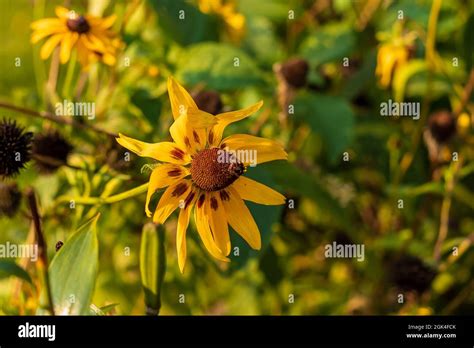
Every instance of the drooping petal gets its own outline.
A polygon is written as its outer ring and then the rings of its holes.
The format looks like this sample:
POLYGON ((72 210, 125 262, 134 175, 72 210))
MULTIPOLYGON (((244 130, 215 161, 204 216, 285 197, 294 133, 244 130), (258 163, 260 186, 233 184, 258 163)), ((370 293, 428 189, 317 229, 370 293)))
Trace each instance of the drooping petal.
POLYGON ((176 144, 171 142, 149 143, 144 142, 119 134, 119 138, 115 138, 119 144, 140 156, 153 158, 159 161, 180 164, 186 164, 190 162, 190 155, 176 144))
POLYGON ((183 274, 186 260, 187 249, 186 246, 186 232, 189 224, 190 214, 197 197, 195 193, 194 193, 189 201, 185 202, 185 206, 181 209, 179 214, 177 228, 176 244, 177 248, 178 264, 181 272, 183 274))
POLYGON ((55 9, 55 14, 60 18, 65 19, 69 19, 70 16, 73 12, 66 8, 62 6, 56 6, 55 9))
POLYGON ((220 250, 225 256, 229 255, 231 248, 231 246, 225 209, 218 193, 214 192, 210 192, 207 196, 206 203, 206 212, 209 213, 209 219, 211 230, 213 236, 217 246, 220 250))
POLYGON ((216 258, 222 261, 228 262, 230 261, 220 250, 213 239, 212 234, 209 223, 208 216, 206 213, 205 197, 206 193, 201 193, 195 205, 194 213, 194 217, 197 229, 201 239, 206 248, 211 255, 216 258))
POLYGON ((220 142, 222 138, 223 132, 226 126, 232 123, 243 119, 249 116, 259 110, 263 104, 263 101, 258 101, 260 102, 254 104, 249 107, 239 110, 219 114, 216 116, 217 124, 209 131, 208 141, 211 146, 217 146, 220 142))
POLYGON ((61 43, 60 54, 60 61, 63 65, 64 64, 69 60, 73 46, 74 46, 79 36, 79 34, 75 32, 71 33, 69 33, 65 34, 63 39, 61 43))
POLYGON ((280 205, 285 203, 285 198, 283 195, 267 186, 249 178, 241 176, 231 185, 238 193, 242 199, 265 205, 280 205))
POLYGON ((158 204, 153 217, 153 222, 159 224, 163 224, 171 214, 180 204, 184 204, 186 198, 191 190, 191 181, 187 179, 182 179, 174 184, 170 185, 165 191, 161 197, 158 204))
POLYGON ((33 32, 32 36, 31 37, 31 43, 34 43, 33 44, 38 42, 44 38, 53 34, 65 33, 67 30, 65 26, 63 25, 59 25, 61 26, 55 26, 33 32))
POLYGON ((288 156, 281 144, 273 140, 244 134, 235 134, 226 138, 221 142, 220 146, 222 149, 235 150, 233 151, 246 150, 236 154, 239 160, 246 165, 254 166, 263 163, 276 160, 286 160, 288 156))
POLYGON ((171 105, 172 113, 176 120, 179 116, 188 112, 188 110, 198 110, 198 108, 192 97, 190 95, 173 77, 169 77, 167 85, 168 85, 168 92, 171 105))
POLYGON ((112 15, 102 19, 99 26, 103 29, 108 29, 113 26, 117 18, 117 15, 114 14, 112 15))
POLYGON ((175 183, 190 174, 187 168, 178 165, 169 163, 160 165, 153 169, 152 173, 150 177, 147 195, 146 199, 145 210, 148 217, 151 217, 151 212, 149 209, 149 203, 152 196, 157 190, 171 185, 175 183))
POLYGON ((31 23, 30 28, 34 30, 44 30, 53 27, 62 27, 64 26, 64 22, 57 18, 47 18, 43 19, 37 20, 31 23))
POLYGON ((64 35, 62 34, 56 34, 52 36, 42 45, 40 52, 40 58, 44 60, 48 59, 52 52, 57 46, 60 42, 64 35))
POLYGON ((96 37, 96 36, 89 32, 88 34, 82 35, 80 35, 84 37, 83 42, 84 44, 89 50, 103 53, 104 51, 105 53, 105 47, 103 42, 96 37))
POLYGON ((235 231, 254 249, 259 250, 261 247, 261 239, 259 230, 249 210, 240 196, 235 189, 232 186, 220 191, 220 197, 224 205, 228 222, 235 231))

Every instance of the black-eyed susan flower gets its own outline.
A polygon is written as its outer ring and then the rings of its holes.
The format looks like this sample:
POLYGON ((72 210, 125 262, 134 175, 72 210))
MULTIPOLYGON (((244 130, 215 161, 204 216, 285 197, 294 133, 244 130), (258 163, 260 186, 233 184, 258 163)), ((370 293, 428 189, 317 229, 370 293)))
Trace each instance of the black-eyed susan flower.
POLYGON ((88 67, 90 63, 100 60, 108 65, 114 65, 116 61, 117 50, 121 45, 121 41, 111 29, 116 19, 115 15, 110 16, 105 18, 101 18, 90 15, 78 15, 73 11, 63 7, 59 6, 55 8, 55 12, 58 18, 48 18, 37 20, 30 25, 33 30, 31 38, 31 43, 36 43, 43 39, 47 38, 40 50, 40 57, 46 61, 56 47, 60 47, 59 55, 62 65, 70 60, 72 50, 77 49, 77 56, 79 61, 83 67, 88 67))
POLYGON ((174 122, 169 129, 173 142, 146 143, 120 134, 117 140, 124 147, 143 157, 151 157, 162 163, 155 167, 151 173, 145 208, 146 214, 150 217, 152 213, 149 208, 150 198, 159 189, 166 188, 163 193, 153 214, 153 223, 163 224, 176 208, 180 208, 177 229, 177 251, 180 270, 183 272, 186 258, 186 233, 192 209, 198 233, 209 253, 220 261, 227 261, 231 248, 228 224, 254 249, 261 249, 261 240, 258 227, 244 201, 246 200, 265 205, 279 205, 285 202, 284 196, 270 188, 243 175, 249 166, 276 160, 287 160, 287 154, 279 143, 272 140, 244 134, 235 134, 222 139, 224 130, 229 124, 244 119, 259 110, 263 103, 261 101, 245 109, 213 115, 199 109, 187 91, 171 77, 168 81, 168 90, 174 122))

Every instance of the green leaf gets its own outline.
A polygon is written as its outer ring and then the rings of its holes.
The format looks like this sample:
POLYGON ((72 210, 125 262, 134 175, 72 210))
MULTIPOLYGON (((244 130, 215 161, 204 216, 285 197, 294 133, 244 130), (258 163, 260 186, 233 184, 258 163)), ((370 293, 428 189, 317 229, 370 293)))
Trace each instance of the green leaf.
POLYGON ((282 45, 277 39, 274 27, 272 23, 268 18, 262 17, 255 17, 253 16, 247 19, 247 34, 245 37, 243 44, 245 49, 260 62, 270 67, 274 63, 283 59, 284 53, 282 45))
POLYGON ((318 65, 339 59, 349 55, 354 48, 356 42, 354 33, 351 29, 338 24, 336 25, 328 25, 319 30, 306 38, 302 43, 299 50, 301 55, 310 61, 311 64, 318 65))
POLYGON ((254 1, 256 0, 239 0, 238 3, 238 8, 239 12, 243 13, 247 17, 251 16, 260 17, 265 17, 273 21, 280 21, 280 22, 288 20, 289 8, 295 11, 294 15, 296 19, 302 13, 296 8, 299 2, 293 2, 290 6, 288 0, 254 1))
POLYGON ((294 104, 295 117, 300 120, 309 124, 314 132, 319 134, 323 139, 328 157, 330 161, 335 162, 340 154, 347 148, 353 139, 354 127, 354 114, 348 102, 341 97, 318 94, 302 94, 295 99, 294 104))
POLYGON ((157 314, 161 306, 161 286, 163 282, 166 270, 166 258, 164 240, 164 229, 161 225, 158 227, 152 223, 148 223, 143 227, 140 251, 140 266, 141 280, 145 295, 145 303, 147 307, 147 312, 157 314))
POLYGON ((99 308, 93 304, 90 305, 90 315, 103 316, 104 316, 115 308, 118 304, 119 303, 112 303, 114 304, 107 305, 99 308))
POLYGON ((95 286, 98 269, 98 244, 96 223, 100 215, 100 213, 79 228, 64 244, 60 250, 56 253, 49 267, 49 272, 51 291, 54 308, 56 314, 69 315, 85 315, 90 314, 90 306, 95 286))
POLYGON ((140 109, 143 114, 151 125, 154 126, 158 123, 158 119, 161 112, 161 103, 160 98, 154 97, 145 89, 137 89, 131 96, 131 102, 140 109))
POLYGON ((194 45, 184 52, 178 60, 177 66, 178 68, 177 73, 178 79, 183 80, 187 84, 194 85, 200 83, 205 83, 208 88, 224 91, 247 87, 251 85, 262 83, 262 76, 254 61, 246 54, 242 51, 236 48, 225 44, 203 43, 194 45))
POLYGON ((156 11, 158 15, 158 23, 161 27, 164 33, 178 43, 184 46, 203 41, 215 41, 218 37, 217 22, 216 18, 202 13, 194 6, 183 0, 150 0, 149 2, 156 11))
POLYGON ((274 181, 283 187, 288 194, 306 197, 311 199, 318 205, 318 209, 322 211, 325 216, 329 217, 340 226, 347 227, 347 221, 349 221, 346 210, 341 207, 338 201, 329 194, 316 176, 302 170, 290 163, 282 162, 275 162, 267 165, 272 174, 272 177, 274 181))
POLYGON ((26 271, 21 267, 11 260, 1 260, 0 263, 0 279, 6 278, 10 276, 14 276, 26 281, 31 284, 32 284, 32 280, 27 271, 26 271))
POLYGON ((426 72, 428 68, 425 60, 418 59, 414 59, 403 65, 398 69, 397 68, 394 75, 393 82, 394 98, 396 102, 401 102, 404 100, 406 87, 409 80, 411 78, 415 75, 422 72, 426 72))

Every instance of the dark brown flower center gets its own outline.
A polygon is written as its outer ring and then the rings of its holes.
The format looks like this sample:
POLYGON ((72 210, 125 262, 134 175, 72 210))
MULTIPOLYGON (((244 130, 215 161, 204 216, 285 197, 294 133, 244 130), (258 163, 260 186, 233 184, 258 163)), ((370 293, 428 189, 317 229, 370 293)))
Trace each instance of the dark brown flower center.
POLYGON ((85 33, 89 31, 90 30, 90 26, 86 19, 82 16, 80 16, 73 18, 69 18, 67 21, 67 27, 72 31, 80 33, 85 33))
POLYGON ((235 155, 222 149, 214 148, 203 150, 193 157, 190 170, 192 179, 195 185, 205 191, 218 191, 232 184, 239 176, 243 174, 245 168, 243 163, 239 162, 235 155))

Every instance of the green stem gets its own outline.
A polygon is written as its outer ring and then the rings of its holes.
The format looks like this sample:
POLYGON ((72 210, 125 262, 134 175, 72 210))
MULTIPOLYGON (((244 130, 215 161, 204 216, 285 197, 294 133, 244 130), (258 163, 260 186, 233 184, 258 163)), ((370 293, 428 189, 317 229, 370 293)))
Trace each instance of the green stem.
POLYGON ((75 51, 71 54, 71 58, 68 64, 65 80, 64 80, 62 93, 65 98, 69 100, 71 97, 71 86, 77 60, 77 55, 75 51))
POLYGON ((127 191, 123 192, 119 194, 103 198, 99 197, 72 197, 62 196, 58 197, 57 202, 60 203, 73 201, 77 204, 89 205, 106 204, 110 204, 118 202, 122 200, 136 196, 141 194, 147 191, 149 183, 144 184, 127 191))

